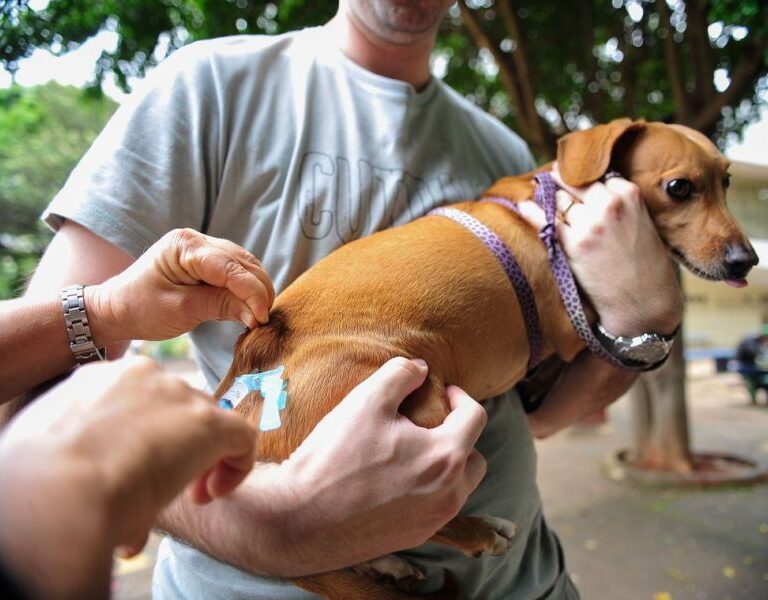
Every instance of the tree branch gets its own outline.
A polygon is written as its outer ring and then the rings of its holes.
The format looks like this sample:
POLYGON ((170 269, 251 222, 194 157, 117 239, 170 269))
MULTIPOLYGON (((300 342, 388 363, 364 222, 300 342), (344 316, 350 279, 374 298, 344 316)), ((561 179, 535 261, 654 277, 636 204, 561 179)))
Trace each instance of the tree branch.
POLYGON ((635 100, 635 50, 633 46, 627 44, 626 39, 627 34, 625 25, 623 20, 619 19, 616 34, 619 49, 623 53, 623 58, 620 69, 621 73, 621 80, 624 91, 622 99, 623 109, 625 116, 632 118, 636 117, 637 112, 635 100))
POLYGON ((674 39, 674 33, 671 23, 671 13, 667 4, 666 0, 656 0, 656 6, 660 16, 660 29, 665 32, 664 47, 665 66, 671 88, 675 113, 675 121, 680 122, 687 121, 689 114, 689 108, 685 88, 685 83, 680 63, 677 45, 674 39))
POLYGON ((498 47, 483 30, 478 21, 475 14, 466 4, 466 0, 458 3, 463 23, 478 47, 487 49, 492 55, 499 68, 499 74, 504 88, 507 92, 512 103, 516 107, 521 136, 530 140, 530 133, 521 97, 514 74, 510 68, 506 58, 498 47))
POLYGON ((691 51, 691 60, 693 68, 695 88, 696 107, 705 107, 716 94, 713 82, 713 74, 716 62, 713 48, 709 43, 708 24, 706 13, 707 0, 685 0, 687 19, 687 31, 689 35, 691 51))
POLYGON ((515 48, 512 54, 512 60, 518 75, 517 79, 520 90, 521 98, 524 104, 523 109, 525 110, 526 118, 531 125, 534 121, 536 113, 534 99, 533 87, 531 81, 527 61, 525 43, 520 34, 520 28, 518 20, 511 7, 511 0, 498 2, 497 6, 508 35, 515 44, 515 48))
POLYGON ((764 55, 768 49, 768 40, 760 39, 754 43, 747 45, 740 54, 740 59, 733 70, 730 85, 726 90, 718 94, 702 109, 698 113, 691 116, 690 121, 686 124, 706 134, 712 134, 721 116, 722 109, 739 101, 754 88, 756 79, 768 68, 768 63, 764 55))
MULTIPOLYGON (((579 8, 577 12, 581 20, 580 26, 581 32, 580 38, 582 46, 581 56, 584 63, 584 69, 588 86, 591 81, 597 82, 597 60, 594 53, 595 44, 595 31, 594 4, 592 0, 579 0, 579 8)), ((587 89, 584 94, 585 104, 595 122, 605 122, 605 96, 601 88, 594 94, 587 89)))
POLYGON ((508 34, 517 46, 512 54, 512 59, 515 66, 520 93, 532 137, 531 142, 537 149, 539 153, 548 157, 554 156, 555 146, 555 138, 549 128, 536 109, 536 99, 533 78, 530 71, 526 42, 515 7, 514 0, 502 0, 496 4, 508 34))

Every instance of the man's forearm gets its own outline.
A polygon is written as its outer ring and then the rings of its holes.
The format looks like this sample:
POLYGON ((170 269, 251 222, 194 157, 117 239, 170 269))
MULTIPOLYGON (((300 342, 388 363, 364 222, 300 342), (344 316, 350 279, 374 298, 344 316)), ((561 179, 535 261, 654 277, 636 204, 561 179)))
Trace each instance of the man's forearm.
MULTIPOLYGON (((269 471, 278 471, 277 465, 257 465, 251 475, 231 495, 206 505, 196 505, 182 494, 159 515, 157 528, 221 561, 253 573, 276 576, 298 576, 329 569, 339 565, 309 564, 299 559, 300 540, 291 540, 291 527, 285 521, 286 515, 290 516, 290 502, 280 490, 284 487, 271 484, 272 475, 269 471)), ((329 557, 317 557, 324 561, 329 557)))
POLYGON ((562 375, 546 396, 540 407, 533 413, 529 415, 529 423, 536 438, 543 438, 553 434, 595 412, 604 408, 617 399, 629 389, 637 377, 636 373, 620 371, 585 349, 572 362, 567 365, 562 375))
MULTIPOLYGON (((58 297, 43 300, 24 297, 0 302, 0 323, 6 324, 0 330, 0 348, 11 359, 0 361, 0 403, 5 402, 71 369, 74 365, 74 359, 69 344, 61 303, 58 297)), ((109 336, 109 327, 100 321, 97 314, 86 303, 92 334, 97 345, 111 344, 115 341, 109 336)), ((111 345, 110 355, 122 354, 126 345, 111 345)))
MULTIPOLYGON (((371 515, 369 511, 350 519, 348 513, 335 515, 315 504, 317 499, 306 488, 314 486, 300 467, 287 467, 290 460, 279 464, 257 464, 246 480, 230 495, 204 506, 196 505, 183 496, 176 499, 157 519, 156 526, 176 538, 219 560, 255 574, 286 577, 298 577, 344 568, 391 552, 423 543, 429 535, 420 536, 419 541, 401 541, 383 540, 384 536, 367 531, 371 515)), ((382 515, 382 523, 392 522, 392 515, 382 515)))
POLYGON ((0 322, 7 325, 0 328, 0 346, 9 359, 0 361, 0 404, 72 368, 74 361, 69 345, 60 302, 55 299, 48 301, 29 301, 24 298, 0 302, 0 322))

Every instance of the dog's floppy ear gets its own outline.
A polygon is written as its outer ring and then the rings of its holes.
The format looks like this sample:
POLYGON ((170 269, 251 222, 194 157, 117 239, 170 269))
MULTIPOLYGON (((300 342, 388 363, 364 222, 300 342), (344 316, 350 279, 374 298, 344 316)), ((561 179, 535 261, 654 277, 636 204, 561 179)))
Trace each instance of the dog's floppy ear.
POLYGON ((606 173, 609 168, 613 150, 617 143, 627 132, 641 130, 645 125, 645 121, 641 120, 636 121, 626 118, 614 120, 604 125, 599 125, 587 130, 573 132, 558 139, 557 161, 559 171, 565 183, 576 187, 585 186, 598 180, 606 173))

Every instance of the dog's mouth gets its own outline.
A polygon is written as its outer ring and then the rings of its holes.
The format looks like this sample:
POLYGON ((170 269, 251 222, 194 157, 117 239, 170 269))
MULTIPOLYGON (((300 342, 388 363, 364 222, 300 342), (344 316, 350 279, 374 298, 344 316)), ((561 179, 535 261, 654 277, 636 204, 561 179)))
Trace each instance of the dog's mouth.
POLYGON ((747 286, 747 281, 743 278, 728 278, 724 268, 720 267, 716 270, 704 269, 692 263, 685 255, 685 254, 676 248, 670 247, 670 252, 674 259, 693 274, 703 279, 711 281, 723 281, 728 285, 732 287, 739 288, 747 286))

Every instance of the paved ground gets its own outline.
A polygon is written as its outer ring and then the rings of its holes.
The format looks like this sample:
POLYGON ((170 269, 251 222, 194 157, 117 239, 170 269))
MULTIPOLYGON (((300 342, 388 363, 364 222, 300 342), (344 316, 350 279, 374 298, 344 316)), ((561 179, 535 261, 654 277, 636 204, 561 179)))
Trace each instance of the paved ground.
MULTIPOLYGON (((568 565, 585 599, 635 600, 640 599, 753 600, 768 599, 768 485, 701 490, 664 490, 643 488, 624 481, 611 481, 601 473, 600 462, 629 440, 628 408, 621 400, 609 412, 608 424, 595 428, 576 428, 539 444, 539 480, 548 519, 561 536, 568 565)), ((729 374, 715 376, 699 374, 690 378, 688 392, 694 450, 731 453, 768 462, 768 407, 751 407, 737 377, 729 374)))
MULTIPOLYGON (((549 522, 560 533, 566 554, 566 560, 585 600, 768 600, 768 484, 712 490, 652 490, 604 476, 601 467, 605 458, 629 441, 628 407, 622 399, 611 408, 607 424, 574 428, 539 444, 539 481, 549 522)), ((694 450, 734 453, 768 463, 768 407, 750 407, 737 377, 731 374, 715 375, 696 365, 690 371, 688 392, 694 450)), ((149 577, 157 540, 152 540, 143 554, 130 561, 118 561, 115 568, 114 597, 119 600, 148 599, 149 577)))

